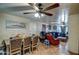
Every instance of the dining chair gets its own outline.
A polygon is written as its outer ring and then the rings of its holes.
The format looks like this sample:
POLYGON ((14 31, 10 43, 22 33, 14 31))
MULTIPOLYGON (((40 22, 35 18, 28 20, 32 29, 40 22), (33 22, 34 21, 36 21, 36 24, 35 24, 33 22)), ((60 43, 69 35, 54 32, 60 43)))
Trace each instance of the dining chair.
POLYGON ((39 43, 38 38, 39 40, 38 36, 35 36, 32 41, 32 52, 33 54, 33 50, 36 46, 37 51, 38 49, 38 41, 39 43))
POLYGON ((25 50, 27 50, 28 48, 30 54, 31 52, 31 37, 26 37, 28 38, 24 38, 23 45, 23 54, 25 54, 25 50))
POLYGON ((6 44, 5 40, 3 40, 1 45, 3 46, 1 46, 3 54, 6 55, 6 44))
POLYGON ((10 55, 15 55, 16 53, 20 53, 21 55, 21 51, 22 41, 21 39, 16 40, 18 39, 13 39, 15 40, 10 40, 10 55))

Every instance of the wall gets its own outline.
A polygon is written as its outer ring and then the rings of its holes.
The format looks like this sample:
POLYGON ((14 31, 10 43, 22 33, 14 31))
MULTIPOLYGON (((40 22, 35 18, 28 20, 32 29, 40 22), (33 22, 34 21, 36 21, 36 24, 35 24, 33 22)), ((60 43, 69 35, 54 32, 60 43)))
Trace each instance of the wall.
POLYGON ((24 34, 29 35, 35 33, 35 34, 40 32, 41 30, 41 24, 43 23, 37 22, 33 22, 28 19, 17 16, 7 14, 3 13, 0 13, 0 44, 2 40, 6 40, 10 38, 8 37, 14 36, 19 33, 20 34, 24 34), (6 23, 5 25, 6 20, 11 20, 19 22, 22 22, 26 24, 26 28, 25 29, 21 29, 9 30, 6 29, 6 23))
POLYGON ((68 41, 69 51, 76 53, 79 53, 79 42, 78 44, 79 38, 79 14, 77 14, 69 16, 69 22, 68 20, 69 24, 69 40, 68 41))
POLYGON ((27 29, 30 35, 31 34, 36 34, 40 33, 40 32, 42 29, 42 23, 41 22, 37 22, 33 21, 35 22, 30 22, 28 25, 28 29, 27 29))

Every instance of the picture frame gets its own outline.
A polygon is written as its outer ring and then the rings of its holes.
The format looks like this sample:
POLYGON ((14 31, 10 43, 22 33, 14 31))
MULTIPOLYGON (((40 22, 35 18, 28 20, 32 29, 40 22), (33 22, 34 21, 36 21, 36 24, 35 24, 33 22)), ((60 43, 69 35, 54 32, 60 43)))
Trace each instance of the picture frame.
POLYGON ((14 21, 8 20, 6 20, 6 29, 22 29, 26 28, 26 27, 25 23, 21 22, 14 21))

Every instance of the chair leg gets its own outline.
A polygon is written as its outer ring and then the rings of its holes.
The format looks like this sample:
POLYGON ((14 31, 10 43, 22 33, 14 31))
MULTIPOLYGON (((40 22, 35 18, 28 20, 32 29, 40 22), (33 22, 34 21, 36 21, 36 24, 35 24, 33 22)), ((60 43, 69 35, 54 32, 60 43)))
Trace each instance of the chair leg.
POLYGON ((39 47, 38 43, 36 47, 36 48, 38 52, 38 45, 39 47))
POLYGON ((32 54, 33 52, 33 46, 32 48, 32 54))
POLYGON ((36 47, 36 48, 38 52, 38 47, 36 47))
POLYGON ((11 52, 10 50, 10 54, 11 56, 11 52))
POLYGON ((21 49, 20 51, 20 56, 21 54, 21 49))
POLYGON ((29 53, 31 53, 31 48, 29 48, 29 53))
POLYGON ((23 50, 23 56, 25 54, 24 51, 26 50, 23 50))

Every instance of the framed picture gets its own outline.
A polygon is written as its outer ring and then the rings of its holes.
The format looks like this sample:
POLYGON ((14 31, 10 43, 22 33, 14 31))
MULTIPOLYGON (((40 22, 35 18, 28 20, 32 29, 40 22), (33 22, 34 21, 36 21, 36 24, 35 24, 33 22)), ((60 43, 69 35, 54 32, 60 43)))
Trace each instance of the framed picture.
POLYGON ((57 25, 54 25, 53 28, 55 30, 57 30, 57 25))
POLYGON ((48 29, 51 30, 51 25, 48 25, 48 29))
POLYGON ((21 29, 26 28, 25 23, 18 22, 14 21, 7 20, 6 23, 6 29, 21 29))
POLYGON ((42 31, 46 31, 46 25, 44 24, 42 24, 42 31))

